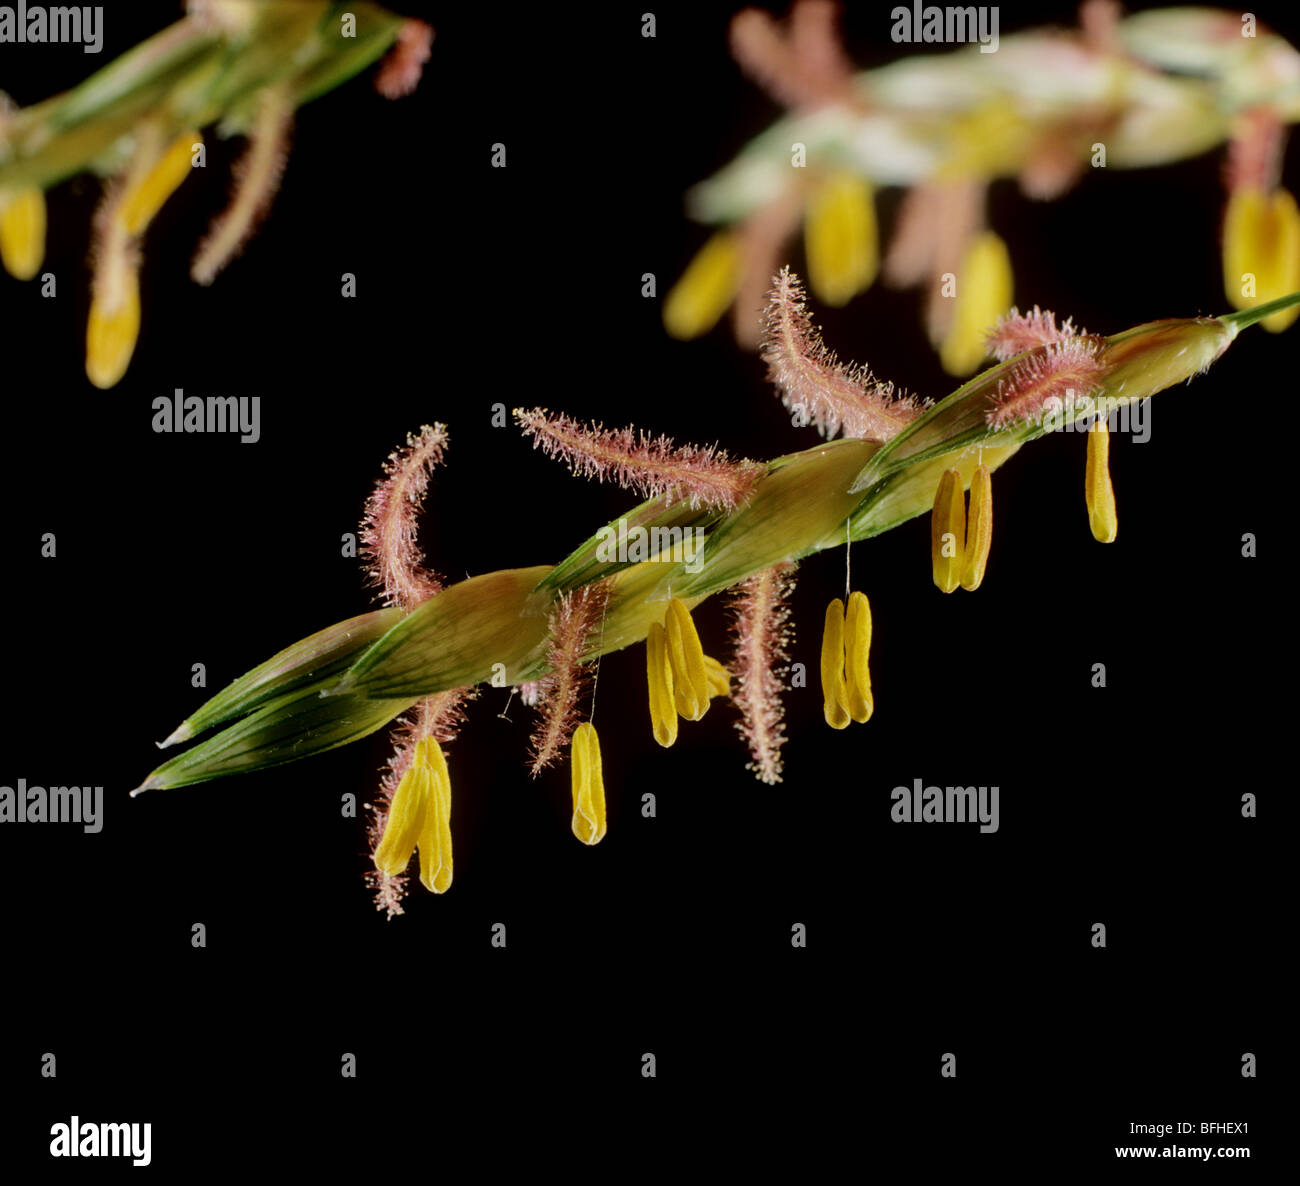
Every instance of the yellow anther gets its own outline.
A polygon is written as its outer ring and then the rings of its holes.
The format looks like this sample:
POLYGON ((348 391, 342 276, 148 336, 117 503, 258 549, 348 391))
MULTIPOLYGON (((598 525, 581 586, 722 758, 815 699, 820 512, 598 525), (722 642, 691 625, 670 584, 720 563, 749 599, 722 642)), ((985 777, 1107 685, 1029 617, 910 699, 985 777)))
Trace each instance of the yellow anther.
POLYGON ((420 881, 433 892, 442 893, 451 885, 453 872, 450 824, 451 796, 449 774, 440 746, 432 737, 417 742, 411 762, 392 797, 384 832, 373 858, 376 868, 390 876, 397 876, 404 872, 414 851, 420 849, 420 881))
POLYGON ((450 830, 451 796, 450 778, 444 755, 436 740, 429 738, 418 743, 417 754, 421 745, 427 747, 423 759, 432 771, 428 803, 418 841, 421 883, 432 892, 443 893, 450 887, 453 879, 452 839, 450 830))
POLYGON ((141 234, 165 202, 192 171, 192 155, 195 146, 202 143, 202 134, 196 130, 189 130, 178 136, 167 148, 150 170, 127 190, 116 212, 127 232, 132 235, 141 234))
POLYGON ((738 240, 734 234, 724 231, 715 234, 703 247, 665 298, 662 313, 663 325, 672 338, 691 339, 708 332, 731 304, 738 292, 741 279, 741 254, 738 240))
MULTIPOLYGON (((1227 298, 1237 309, 1247 309, 1300 289, 1300 212, 1292 195, 1283 188, 1268 194, 1257 188, 1242 188, 1231 193, 1225 217, 1223 237, 1224 280, 1227 298)), ((1279 332, 1289 327, 1300 313, 1300 308, 1291 308, 1266 317, 1261 323, 1268 331, 1279 332)))
POLYGON ((1085 481, 1085 495, 1092 534, 1096 540, 1106 543, 1116 540, 1118 527, 1113 487, 1109 471, 1109 431, 1106 419, 1097 419, 1091 426, 1088 433, 1085 481))
POLYGON ((805 249, 809 285, 819 300, 828 305, 842 306, 859 293, 870 287, 878 269, 878 238, 872 187, 866 180, 855 174, 845 172, 829 177, 810 195, 805 218, 805 249))
POLYGON ((850 594, 845 622, 844 646, 848 712, 854 721, 862 723, 870 719, 874 706, 870 683, 869 654, 872 632, 871 612, 866 596, 859 591, 850 594))
POLYGON ((126 262, 121 265, 112 296, 103 295, 108 285, 97 285, 92 300, 87 327, 86 374, 92 384, 101 389, 112 388, 122 377, 128 368, 138 337, 140 322, 140 303, 138 266, 133 262, 126 262))
POLYGON ((384 832, 373 858, 376 868, 390 876, 400 875, 406 868, 423 831, 434 779, 434 770, 422 742, 417 744, 411 763, 402 776, 391 800, 384 832))
POLYGON ((710 698, 729 695, 731 679, 730 672, 721 662, 706 654, 704 660, 710 698))
POLYGON ((828 606, 826 611, 820 663, 822 688, 824 696, 824 713, 827 724, 836 729, 843 729, 850 723, 849 696, 845 678, 845 648, 844 644, 845 622, 844 604, 837 597, 828 606))
POLYGON ((46 209, 43 191, 37 187, 13 191, 0 191, 0 258, 9 274, 19 280, 29 280, 36 275, 44 258, 46 227, 46 209))
POLYGON ((948 125, 946 137, 947 159, 940 165, 937 176, 943 179, 987 178, 1017 173, 1021 170, 1037 133, 1008 95, 986 101, 954 117, 948 125))
POLYGON ((674 699, 679 715, 690 720, 699 720, 707 711, 709 704, 709 686, 701 643, 686 605, 679 598, 673 598, 669 604, 665 622, 668 655, 672 666, 674 699))
POLYGON ((971 479, 969 512, 967 518, 965 543, 960 578, 961 588, 971 591, 977 590, 984 578, 991 542, 992 526, 992 503, 991 474, 988 467, 981 464, 975 471, 971 479))
POLYGON ((669 658, 666 631, 660 623, 651 623, 646 641, 648 689, 652 727, 655 739, 661 746, 670 747, 676 741, 678 726, 674 699, 672 666, 669 658))
POLYGON ((606 835, 606 809, 600 749, 596 731, 590 723, 584 721, 574 732, 571 748, 573 814, 572 829, 575 836, 586 845, 595 845, 606 835))
POLYGON ((974 238, 966 250, 955 278, 956 289, 951 320, 940 348, 940 361, 946 372, 955 376, 964 376, 973 372, 988 354, 986 335, 1010 307, 1013 293, 1011 263, 1005 243, 993 232, 985 231, 974 238))
POLYGON ((963 559, 965 535, 965 500, 961 476, 958 470, 951 468, 944 472, 936 493, 931 520, 932 565, 934 582, 941 591, 949 594, 959 586, 963 559))

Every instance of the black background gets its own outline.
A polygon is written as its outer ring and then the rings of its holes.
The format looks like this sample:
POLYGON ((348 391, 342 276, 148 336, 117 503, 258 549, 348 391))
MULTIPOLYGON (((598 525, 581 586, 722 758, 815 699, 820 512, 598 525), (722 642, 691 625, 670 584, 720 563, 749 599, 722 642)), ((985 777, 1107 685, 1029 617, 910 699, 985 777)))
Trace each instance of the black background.
MULTIPOLYGON (((386 453, 422 422, 446 421, 453 446, 432 490, 422 543, 445 577, 555 561, 632 499, 582 482, 490 420, 493 403, 542 405, 763 457, 811 445, 725 330, 688 345, 667 340, 640 276, 654 271, 662 294, 706 236, 682 215, 682 196, 779 114, 726 55, 728 5, 406 6, 439 30, 419 92, 389 104, 360 78, 300 111, 282 192, 257 238, 210 290, 189 283, 187 260, 225 196, 238 145, 209 138, 208 168, 163 209, 145 244, 142 336, 127 378, 105 393, 82 375, 89 230, 99 182, 84 176, 49 194, 49 258, 60 295, 1 279, 8 704, 0 782, 103 784, 103 834, 51 826, 2 829, 4 1160, 48 1168, 48 1125, 69 1118, 152 1121, 156 1167, 277 1162, 435 1169, 477 1116, 499 1139, 475 1138, 486 1169, 534 1119, 541 1135, 519 1142, 538 1169, 583 1161, 602 1132, 627 1134, 618 1157, 643 1160, 701 1134, 719 1164, 785 1152, 822 1174, 848 1150, 847 1170, 955 1157, 977 1167, 1110 1167, 1133 1122, 1249 1120, 1250 1136, 1180 1142, 1252 1145, 1256 1170, 1279 1148, 1274 953, 1280 930, 1285 675, 1277 523, 1289 466, 1276 425, 1292 395, 1298 337, 1250 331, 1206 377, 1157 397, 1148 444, 1117 437, 1111 454, 1121 532, 1110 548, 1091 540, 1082 502, 1083 439, 1040 440, 995 475, 996 541, 982 591, 944 598, 931 584, 924 519, 853 549, 854 584, 872 598, 875 719, 837 734, 824 727, 815 676, 822 611, 843 586, 843 554, 811 558, 798 575, 795 654, 815 686, 787 694, 786 782, 758 784, 723 704, 664 753, 651 740, 639 647, 603 661, 597 714, 610 799, 609 837, 587 850, 570 835, 567 771, 527 777, 528 709, 489 688, 452 749, 456 883, 442 899, 414 887, 405 916, 387 924, 360 880, 368 862, 361 821, 340 818, 343 793, 372 797, 387 750, 384 734, 280 770, 129 800, 163 737, 200 702, 190 665, 205 662, 210 692, 296 638, 369 607, 356 562, 339 554, 386 453), (889 792, 914 780, 1001 786, 1001 831, 892 825, 889 792), (153 434, 151 400, 179 386, 188 394, 261 396, 262 440, 153 434), (1259 795, 1260 820, 1240 817, 1244 791, 1259 795), (339 297, 341 273, 357 274, 358 300, 339 297), (1244 1051, 1259 1056, 1259 1080, 1240 1077, 1244 1051), (1241 558, 1242 533, 1259 536, 1259 559, 1241 558), (58 1079, 39 1077, 44 1051, 58 1055, 58 1079), (1108 925, 1108 949, 1090 947, 1092 923, 1108 925), (791 949, 792 923, 807 924, 808 949, 791 949), (958 1078, 939 1078, 943 1053, 957 1054, 958 1078), (344 1052, 357 1054, 358 1079, 339 1077, 344 1052), (494 922, 508 925, 507 949, 488 945, 494 922), (57 559, 39 557, 45 531, 58 535, 57 559), (644 10, 657 13, 657 38, 639 35, 644 10), (657 819, 638 814, 645 791, 658 795, 657 819), (495 141, 507 144, 508 168, 489 167, 495 141), (1108 688, 1091 688, 1092 663, 1106 663, 1108 688)), ((1102 333, 1161 316, 1224 312, 1218 242, 1223 152, 1153 171, 1091 170, 1063 201, 1031 204, 1009 181, 992 187, 989 220, 1011 245, 1019 304, 1039 303, 1102 333)), ((842 311, 815 310, 833 348, 935 398, 953 388, 924 339, 917 295, 876 287, 842 311)), ((24 105, 70 85, 176 16, 167 3, 108 5, 104 53, 35 46, 0 48, 0 84, 24 105)), ((887 4, 859 4, 845 16, 847 45, 860 66, 894 60, 887 4)), ((1001 7, 1001 32, 1073 18, 1072 6, 1001 7)), ((708 651, 727 653, 721 599, 695 614, 708 651)), ((1300 25, 1278 4, 1254 10, 1297 41, 1300 25)), ((1300 160, 1290 154, 1285 183, 1300 192, 1300 160)), ((900 192, 879 202, 886 233, 900 192)))

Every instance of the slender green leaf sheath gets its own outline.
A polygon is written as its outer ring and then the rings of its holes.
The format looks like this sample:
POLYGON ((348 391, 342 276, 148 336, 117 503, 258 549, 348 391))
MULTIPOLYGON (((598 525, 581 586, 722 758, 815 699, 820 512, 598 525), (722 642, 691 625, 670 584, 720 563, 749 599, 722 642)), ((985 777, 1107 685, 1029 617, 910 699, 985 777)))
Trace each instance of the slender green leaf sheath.
MULTIPOLYGON (((664 618, 670 599, 677 597, 688 607, 757 573, 845 542, 869 538, 929 510, 942 472, 955 467, 967 487, 978 464, 993 470, 1050 428, 1041 417, 992 428, 1000 382, 1023 384, 1027 368, 1048 357, 1040 345, 987 370, 926 411, 886 443, 842 438, 770 461, 748 500, 729 513, 702 510, 660 494, 622 516, 622 524, 697 526, 707 534, 695 561, 621 563, 598 558, 599 543, 618 537, 618 518, 559 564, 490 573, 449 586, 403 617, 397 609, 364 615, 304 639, 234 683, 189 718, 186 737, 252 708, 251 714, 155 770, 140 789, 176 787, 295 760, 366 736, 431 694, 489 681, 500 664, 511 685, 534 680, 547 671, 549 623, 560 598, 599 579, 609 586, 603 617, 583 661, 641 642, 664 618)), ((1105 339, 1087 339, 1097 379, 1087 399, 1059 409, 1062 424, 1142 399, 1204 371, 1246 326, 1300 302, 1300 292, 1257 308, 1219 318, 1174 319, 1149 323, 1105 339)))
POLYGON ((428 599, 371 646, 329 694, 354 694, 379 698, 416 698, 457 687, 490 680, 494 665, 503 664, 507 682, 518 683, 541 669, 547 630, 547 613, 554 596, 532 597, 533 590, 550 569, 541 567, 495 572, 463 581, 428 599))
POLYGON ((235 773, 246 773, 290 762, 312 754, 321 753, 359 739, 379 729, 410 707, 413 701, 370 700, 356 694, 323 698, 320 691, 327 678, 264 704, 248 716, 158 767, 136 791, 179 787, 235 773))
POLYGON ((190 739, 217 725, 244 715, 273 700, 343 673, 363 651, 402 617, 398 609, 381 609, 340 622, 290 646, 233 682, 210 699, 163 743, 164 747, 190 739))
POLYGON ((646 531, 697 528, 706 530, 722 518, 722 512, 694 506, 680 498, 667 505, 662 495, 647 500, 594 534, 546 575, 537 587, 539 592, 567 592, 620 571, 627 564, 600 558, 603 550, 640 528, 646 531))

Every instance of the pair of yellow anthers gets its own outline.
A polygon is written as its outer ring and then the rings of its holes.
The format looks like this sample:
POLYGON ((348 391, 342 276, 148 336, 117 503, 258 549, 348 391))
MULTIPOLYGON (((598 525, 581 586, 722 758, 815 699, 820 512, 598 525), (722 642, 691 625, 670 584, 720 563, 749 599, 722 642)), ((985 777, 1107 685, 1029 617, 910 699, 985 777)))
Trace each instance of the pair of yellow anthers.
MULTIPOLYGON (((139 239, 165 202, 191 172, 195 150, 203 141, 199 130, 187 130, 159 150, 145 133, 120 195, 112 200, 101 225, 95 251, 95 272, 86 341, 86 375, 98 388, 110 388, 122 378, 133 354, 140 328, 139 239)), ((45 256, 46 208, 42 189, 33 187, 15 191, 0 191, 0 256, 7 271, 17 279, 29 280, 37 274, 45 256)))
MULTIPOLYGON (((991 543, 992 527, 991 475, 987 466, 979 465, 971 478, 968 516, 960 471, 952 467, 945 471, 936 492, 931 522, 933 583, 946 594, 959 587, 973 592, 983 582, 991 543)), ((1096 540, 1106 543, 1116 540, 1118 528, 1113 486, 1109 470, 1109 428, 1103 417, 1088 427, 1085 478, 1085 498, 1091 531, 1096 540)))
POLYGON ((453 869, 450 823, 451 792, 448 768, 441 748, 435 738, 427 737, 417 742, 411 762, 392 797, 384 833, 373 857, 375 867, 388 876, 397 876, 404 872, 414 851, 419 850, 421 884, 435 893, 445 892, 452 883, 453 869))
POLYGON ((874 706, 868 664, 872 630, 871 612, 866 595, 856 591, 849 594, 847 612, 841 599, 835 598, 828 606, 825 617, 820 664, 825 719, 832 728, 843 729, 852 721, 863 723, 870 719, 874 706))
POLYGON ((97 254, 90 312, 87 327, 86 374, 94 386, 104 389, 114 386, 124 375, 135 349, 141 320, 139 285, 140 259, 138 241, 163 205, 192 170, 194 148, 203 141, 200 131, 190 130, 179 135, 147 166, 142 162, 130 169, 125 189, 108 214, 97 254))
MULTIPOLYGON (((809 285, 818 300, 838 308, 872 285, 879 266, 878 234, 873 189, 867 180, 848 171, 828 173, 809 189, 804 211, 804 239, 809 285)), ((688 340, 709 331, 739 294, 746 264, 743 232, 725 229, 712 235, 665 298, 663 320, 669 335, 688 340)))
POLYGON ((987 466, 981 464, 976 469, 970 481, 970 511, 968 524, 965 493, 960 472, 955 467, 945 471, 936 492, 931 521, 932 566, 934 583, 942 592, 949 593, 960 587, 972 591, 978 588, 984 577, 991 542, 992 526, 991 473, 987 466))
POLYGON ((731 678, 723 664, 704 653, 689 611, 682 600, 674 598, 670 601, 663 624, 651 622, 646 641, 648 689, 652 728, 655 739, 661 746, 668 747, 676 742, 679 716, 692 721, 698 720, 707 712, 711 697, 728 694, 731 678))

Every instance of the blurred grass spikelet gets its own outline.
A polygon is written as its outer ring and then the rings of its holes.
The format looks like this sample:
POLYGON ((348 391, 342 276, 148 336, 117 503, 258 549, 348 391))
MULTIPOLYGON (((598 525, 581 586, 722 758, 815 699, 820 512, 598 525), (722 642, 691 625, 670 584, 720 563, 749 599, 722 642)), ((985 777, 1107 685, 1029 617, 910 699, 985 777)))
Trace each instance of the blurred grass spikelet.
POLYGON ((192 279, 206 285, 237 254, 271 204, 286 159, 288 131, 295 109, 335 88, 391 50, 376 79, 377 90, 391 98, 411 93, 429 56, 433 30, 422 21, 404 19, 367 0, 343 7, 326 0, 191 0, 182 19, 117 58, 68 91, 27 106, 0 110, 0 260, 15 279, 30 280, 37 275, 45 252, 45 190, 86 171, 106 179, 105 199, 96 218, 91 308, 86 336, 86 376, 101 390, 119 383, 129 366, 141 326, 139 271, 144 237, 152 219, 195 167, 205 163, 202 129, 212 128, 218 137, 247 136, 250 146, 236 168, 237 182, 229 207, 216 221, 193 262, 192 279))

